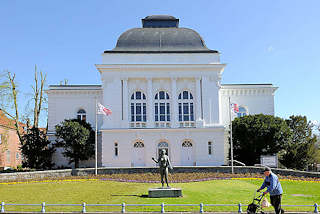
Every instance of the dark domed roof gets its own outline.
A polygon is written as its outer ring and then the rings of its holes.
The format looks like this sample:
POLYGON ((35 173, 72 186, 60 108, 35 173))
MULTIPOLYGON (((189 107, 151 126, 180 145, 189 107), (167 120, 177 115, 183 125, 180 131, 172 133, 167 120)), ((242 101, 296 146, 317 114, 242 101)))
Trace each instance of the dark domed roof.
POLYGON ((143 28, 134 28, 127 31, 121 34, 114 49, 110 51, 105 51, 105 53, 181 53, 179 52, 188 53, 217 53, 217 51, 208 49, 200 35, 195 31, 191 29, 187 28, 178 28, 179 20, 172 16, 164 15, 151 15, 153 16, 148 16, 142 19, 143 28))

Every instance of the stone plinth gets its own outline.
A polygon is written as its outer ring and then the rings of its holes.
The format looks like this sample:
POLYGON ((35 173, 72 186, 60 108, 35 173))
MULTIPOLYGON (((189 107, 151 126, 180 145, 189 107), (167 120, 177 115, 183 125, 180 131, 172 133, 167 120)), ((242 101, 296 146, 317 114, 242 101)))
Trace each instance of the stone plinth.
POLYGON ((178 188, 151 188, 150 190, 149 188, 148 197, 151 198, 157 198, 174 197, 182 197, 182 190, 178 188))

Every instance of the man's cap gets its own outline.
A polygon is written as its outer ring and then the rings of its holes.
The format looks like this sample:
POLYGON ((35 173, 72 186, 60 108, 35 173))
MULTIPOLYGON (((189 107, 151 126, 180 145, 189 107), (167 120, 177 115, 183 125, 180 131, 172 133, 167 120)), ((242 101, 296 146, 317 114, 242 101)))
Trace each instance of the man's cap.
POLYGON ((264 170, 264 172, 269 171, 271 171, 271 168, 267 167, 265 167, 264 170))

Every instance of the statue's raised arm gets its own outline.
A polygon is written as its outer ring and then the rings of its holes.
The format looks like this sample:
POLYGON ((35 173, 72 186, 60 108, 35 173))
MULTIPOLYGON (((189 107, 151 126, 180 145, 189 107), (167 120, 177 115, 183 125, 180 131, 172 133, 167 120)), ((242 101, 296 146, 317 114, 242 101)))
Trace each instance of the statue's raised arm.
POLYGON ((159 161, 157 161, 153 156, 152 159, 155 163, 159 163, 159 161))

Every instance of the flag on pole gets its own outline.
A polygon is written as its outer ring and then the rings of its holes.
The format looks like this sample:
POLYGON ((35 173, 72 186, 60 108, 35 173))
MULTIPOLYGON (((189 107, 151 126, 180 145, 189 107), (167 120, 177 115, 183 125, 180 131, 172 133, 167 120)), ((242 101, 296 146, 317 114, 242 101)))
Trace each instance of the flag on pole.
POLYGON ((231 107, 234 113, 239 113, 239 108, 237 104, 235 103, 231 103, 231 107))
POLYGON ((104 106, 102 104, 98 103, 97 110, 97 114, 103 114, 107 116, 111 115, 112 113, 112 111, 104 106))

